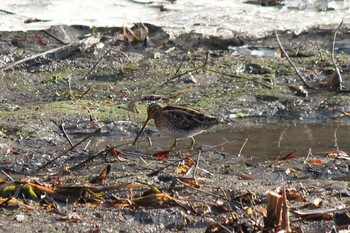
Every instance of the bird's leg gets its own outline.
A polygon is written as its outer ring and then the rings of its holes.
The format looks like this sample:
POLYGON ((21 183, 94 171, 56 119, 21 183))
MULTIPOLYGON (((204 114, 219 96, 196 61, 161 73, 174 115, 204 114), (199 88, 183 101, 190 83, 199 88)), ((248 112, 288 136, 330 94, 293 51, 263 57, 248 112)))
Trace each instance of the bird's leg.
POLYGON ((177 144, 177 138, 175 138, 173 146, 172 145, 171 150, 174 150, 177 144))
POLYGON ((190 150, 193 150, 194 149, 195 139, 193 137, 189 137, 191 138, 191 145, 190 150))

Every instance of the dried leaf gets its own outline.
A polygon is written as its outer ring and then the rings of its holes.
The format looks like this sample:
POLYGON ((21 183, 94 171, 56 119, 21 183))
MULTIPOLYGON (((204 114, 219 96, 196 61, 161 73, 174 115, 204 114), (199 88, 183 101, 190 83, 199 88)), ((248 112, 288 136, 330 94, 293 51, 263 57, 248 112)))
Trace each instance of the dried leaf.
POLYGON ((174 205, 175 203, 172 197, 169 195, 165 193, 154 193, 156 194, 152 194, 145 196, 133 199, 132 198, 132 202, 137 206, 150 207, 156 207, 165 206, 174 205))
POLYGON ((87 191, 88 187, 82 186, 61 186, 55 189, 48 188, 41 185, 30 182, 26 183, 31 186, 34 190, 36 193, 40 194, 45 193, 50 196, 54 199, 58 201, 65 202, 74 202, 78 200, 82 197, 82 193, 83 191, 87 191))
POLYGON ((113 147, 108 147, 104 150, 112 154, 118 161, 123 162, 127 161, 127 159, 120 157, 121 152, 117 150, 113 147))
POLYGON ((8 136, 12 135, 16 135, 17 131, 6 130, 2 132, 4 133, 4 134, 8 136))
POLYGON ((243 173, 239 173, 239 175, 238 173, 239 179, 244 180, 255 180, 255 178, 249 175, 243 173))
POLYGON ((34 207, 31 206, 23 203, 22 201, 9 197, 10 198, 0 198, 0 208, 4 208, 6 206, 8 208, 20 208, 28 210, 34 210, 34 207))
POLYGON ((61 221, 72 222, 76 222, 83 221, 82 217, 79 216, 78 213, 72 212, 74 213, 70 213, 66 216, 62 217, 57 220, 61 221))
POLYGON ((119 151, 115 150, 115 148, 113 147, 107 147, 106 150, 107 151, 112 154, 115 158, 118 158, 120 153, 119 151))
POLYGON ((162 55, 160 52, 158 52, 154 53, 154 57, 153 55, 154 59, 160 59, 162 55))
POLYGON ((52 20, 45 20, 32 17, 31 17, 29 18, 23 22, 27 24, 29 23, 40 22, 48 22, 52 20))
POLYGON ((9 155, 19 155, 20 153, 18 150, 9 148, 9 150, 8 148, 6 154, 9 155))
POLYGON ((114 103, 110 100, 106 99, 105 101, 104 99, 104 103, 107 105, 110 105, 114 103))
POLYGON ((178 166, 177 165, 176 172, 178 174, 186 174, 189 168, 190 167, 185 164, 183 164, 178 166))
POLYGON ((320 208, 322 206, 323 202, 324 201, 320 198, 317 198, 312 201, 313 205, 317 208, 320 208))
POLYGON ((262 216, 266 217, 267 215, 267 209, 262 205, 260 205, 256 207, 255 210, 256 212, 261 214, 262 216))
POLYGON ((297 158, 297 156, 292 155, 288 155, 286 156, 277 158, 274 160, 283 161, 297 158))
POLYGON ((160 151, 162 152, 158 152, 152 155, 152 157, 160 159, 164 159, 168 157, 169 157, 169 152, 171 151, 160 151))
POLYGON ((293 189, 287 189, 286 191, 287 195, 287 199, 289 200, 293 200, 296 201, 301 202, 305 201, 306 198, 300 194, 300 193, 293 189))
POLYGON ((38 35, 36 35, 36 40, 39 45, 47 45, 48 43, 48 41, 44 38, 38 35))
POLYGON ((247 215, 248 213, 248 216, 253 217, 254 213, 255 215, 255 210, 254 212, 253 208, 249 207, 245 209, 247 215))
POLYGON ((31 18, 28 18, 23 22, 27 24, 29 23, 38 22, 38 19, 33 17, 29 17, 31 18))
POLYGON ((340 84, 340 80, 338 75, 336 71, 334 71, 330 76, 327 82, 327 88, 330 90, 334 90, 338 89, 340 84))
POLYGON ((183 184, 190 187, 196 188, 200 188, 201 186, 197 183, 195 179, 191 178, 179 178, 181 177, 177 178, 177 182, 178 181, 183 184))
POLYGON ((34 200, 38 200, 37 194, 36 194, 31 186, 27 184, 24 184, 21 188, 21 193, 24 194, 27 199, 34 200))
POLYGON ((111 168, 111 166, 109 163, 102 171, 99 175, 99 176, 96 177, 91 180, 90 183, 101 183, 105 180, 106 180, 107 177, 110 172, 111 168))
POLYGON ((324 163, 324 162, 318 159, 311 159, 309 160, 308 161, 308 162, 314 164, 319 165, 323 165, 324 163))
POLYGON ((303 89, 304 89, 304 87, 300 85, 290 84, 292 85, 288 85, 288 89, 289 88, 294 91, 299 91, 303 89))
POLYGON ((328 152, 326 156, 328 157, 340 159, 350 160, 350 156, 345 152, 340 150, 336 150, 338 151, 334 151, 328 152))
POLYGON ((191 222, 195 219, 193 217, 187 214, 183 211, 180 211, 180 215, 183 217, 186 222, 187 223, 191 222))
MULTIPOLYGON (((20 190, 19 194, 22 194, 26 197, 25 198, 32 200, 38 200, 37 194, 35 192, 31 186, 27 184, 23 184, 20 188, 20 190)), ((9 185, 5 187, 4 187, 1 192, 1 197, 5 197, 6 198, 11 196, 14 195, 17 189, 17 185, 9 185)))
POLYGON ((192 155, 188 152, 182 152, 181 155, 183 157, 188 157, 192 155))
POLYGON ((0 177, 0 185, 6 183, 6 181, 0 177))
POLYGON ((194 166, 195 165, 195 161, 193 159, 189 159, 185 161, 185 164, 188 166, 194 166))

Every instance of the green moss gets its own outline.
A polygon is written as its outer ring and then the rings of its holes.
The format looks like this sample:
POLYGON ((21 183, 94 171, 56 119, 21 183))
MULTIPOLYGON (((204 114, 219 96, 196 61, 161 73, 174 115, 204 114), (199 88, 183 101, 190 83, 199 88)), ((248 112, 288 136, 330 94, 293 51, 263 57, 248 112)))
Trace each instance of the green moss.
POLYGON ((335 70, 333 66, 326 66, 322 68, 324 69, 323 70, 326 72, 331 73, 335 70))
POLYGON ((50 77, 44 80, 43 81, 44 84, 68 84, 70 82, 71 78, 68 76, 66 76, 58 74, 55 74, 50 77))

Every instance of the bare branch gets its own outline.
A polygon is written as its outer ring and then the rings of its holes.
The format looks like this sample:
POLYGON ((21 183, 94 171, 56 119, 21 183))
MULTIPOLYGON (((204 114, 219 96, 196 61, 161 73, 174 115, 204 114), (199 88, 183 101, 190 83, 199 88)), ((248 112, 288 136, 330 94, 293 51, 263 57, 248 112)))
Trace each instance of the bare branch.
POLYGON ((303 83, 308 89, 312 89, 314 88, 310 86, 306 81, 303 76, 302 76, 297 68, 291 60, 289 56, 284 49, 280 41, 277 31, 275 29, 275 35, 278 43, 283 53, 286 57, 290 64, 291 64, 295 71, 298 75, 300 79, 303 83))
POLYGON ((343 23, 343 20, 342 20, 336 30, 334 34, 332 46, 332 50, 331 55, 332 62, 334 66, 337 76, 339 83, 339 90, 342 90, 342 83, 343 83, 339 68, 338 67, 335 60, 334 54, 335 46, 336 36, 341 27, 343 23))

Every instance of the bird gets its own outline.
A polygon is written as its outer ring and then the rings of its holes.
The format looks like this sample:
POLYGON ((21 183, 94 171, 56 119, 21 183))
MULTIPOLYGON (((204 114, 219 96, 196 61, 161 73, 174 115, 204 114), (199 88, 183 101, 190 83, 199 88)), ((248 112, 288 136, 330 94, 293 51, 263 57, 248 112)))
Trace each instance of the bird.
POLYGON ((173 146, 171 147, 172 151, 175 147, 178 139, 189 138, 191 139, 191 149, 192 151, 195 144, 194 136, 199 134, 215 125, 221 124, 225 122, 225 120, 220 118, 212 117, 191 108, 179 106, 170 105, 163 107, 157 103, 153 103, 148 106, 147 111, 147 119, 135 138, 133 145, 135 145, 138 139, 149 122, 153 119, 156 127, 161 133, 175 138, 173 146))

